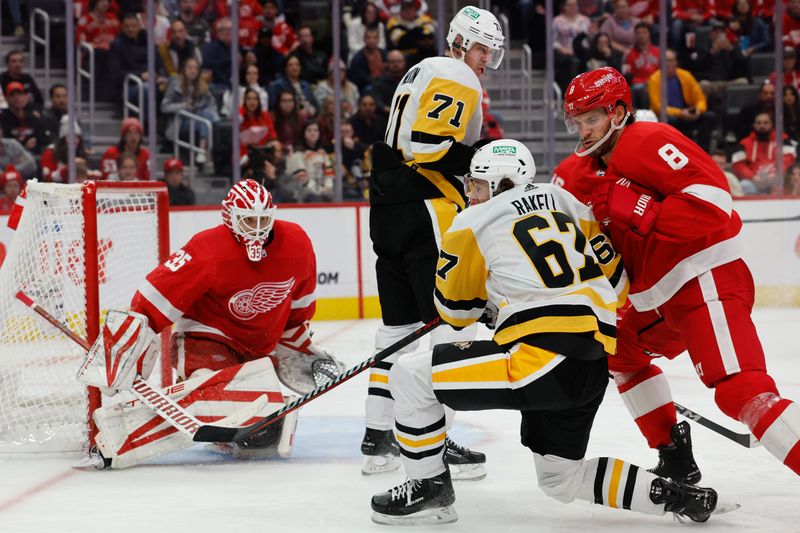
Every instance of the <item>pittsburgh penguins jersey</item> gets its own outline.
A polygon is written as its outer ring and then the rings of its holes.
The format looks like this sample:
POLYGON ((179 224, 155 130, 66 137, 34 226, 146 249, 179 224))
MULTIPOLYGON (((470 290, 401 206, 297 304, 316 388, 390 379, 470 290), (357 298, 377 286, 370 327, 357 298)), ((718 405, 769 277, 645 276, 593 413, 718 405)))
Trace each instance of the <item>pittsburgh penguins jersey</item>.
POLYGON ((409 70, 398 86, 394 94, 385 138, 385 142, 395 150, 402 161, 411 166, 435 185, 446 198, 463 205, 463 187, 460 181, 428 167, 443 158, 455 142, 472 146, 479 138, 482 124, 482 87, 476 74, 464 62, 448 57, 432 57, 422 61, 409 70))
POLYGON ((494 338, 498 344, 509 345, 536 334, 548 334, 558 353, 559 337, 566 344, 569 337, 561 334, 589 333, 610 353, 616 353, 616 309, 627 297, 628 280, 619 257, 593 217, 591 210, 566 191, 552 184, 530 184, 501 193, 490 200, 459 213, 443 238, 436 274, 435 304, 443 319, 455 327, 466 327, 481 316, 488 302, 499 310, 494 338))

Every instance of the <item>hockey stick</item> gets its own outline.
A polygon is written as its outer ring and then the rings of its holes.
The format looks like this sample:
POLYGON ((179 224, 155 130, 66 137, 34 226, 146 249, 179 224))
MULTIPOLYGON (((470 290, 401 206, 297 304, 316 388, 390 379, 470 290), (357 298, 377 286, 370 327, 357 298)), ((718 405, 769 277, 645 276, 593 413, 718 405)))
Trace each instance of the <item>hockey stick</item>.
MULTIPOLYGON (((159 391, 154 389, 138 375, 133 383, 131 392, 146 405, 152 409, 173 426, 180 431, 191 436, 196 433, 203 423, 188 412, 171 399, 165 396, 159 391)), ((17 299, 30 308, 88 352, 91 347, 89 343, 60 322, 31 298, 20 290, 16 295, 17 299)))
POLYGON ((388 347, 334 378, 326 383, 320 385, 310 392, 299 398, 285 405, 281 408, 251 425, 239 428, 208 424, 200 427, 193 437, 194 441, 201 442, 237 442, 259 431, 328 391, 396 353, 403 348, 414 342, 442 324, 441 317, 436 317, 434 319, 388 347))
POLYGON ((677 413, 688 419, 692 420, 705 427, 747 448, 752 448, 760 446, 760 442, 750 433, 739 433, 724 427, 681 405, 673 401, 677 413))

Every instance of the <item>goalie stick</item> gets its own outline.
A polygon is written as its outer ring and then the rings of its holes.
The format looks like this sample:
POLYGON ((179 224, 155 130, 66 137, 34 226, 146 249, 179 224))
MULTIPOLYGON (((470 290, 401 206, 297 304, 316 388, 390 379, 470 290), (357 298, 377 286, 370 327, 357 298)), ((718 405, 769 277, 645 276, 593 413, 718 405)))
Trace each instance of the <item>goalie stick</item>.
MULTIPOLYGON (((138 375, 133 383, 131 391, 137 398, 156 412, 163 418, 181 432, 191 436, 196 433, 203 423, 185 410, 171 399, 165 396, 159 391, 153 388, 138 375)), ((18 291, 15 297, 88 352, 91 347, 89 343, 60 322, 47 311, 22 291, 18 291)))
POLYGON ((760 446, 760 442, 750 433, 738 433, 712 421, 676 402, 673 402, 677 413, 688 419, 692 420, 705 427, 747 448, 752 448, 760 446))
MULTIPOLYGON (((437 317, 388 347, 341 374, 335 376, 327 382, 319 384, 314 390, 293 401, 266 417, 248 426, 239 428, 208 424, 200 427, 194 435, 193 440, 199 442, 237 442, 259 431, 328 391, 394 354, 398 351, 419 339, 437 327, 442 324, 441 317, 437 317)), ((323 369, 315 368, 315 373, 323 369)))

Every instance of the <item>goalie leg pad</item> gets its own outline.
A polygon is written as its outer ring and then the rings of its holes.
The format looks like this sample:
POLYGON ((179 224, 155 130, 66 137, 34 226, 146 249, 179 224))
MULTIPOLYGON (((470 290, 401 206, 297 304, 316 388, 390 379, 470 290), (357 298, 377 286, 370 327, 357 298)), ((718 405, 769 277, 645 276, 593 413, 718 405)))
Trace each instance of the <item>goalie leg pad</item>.
MULTIPOLYGON (((241 425, 251 424, 284 406, 284 400, 270 358, 263 358, 211 373, 205 373, 166 389, 164 393, 202 421, 215 422, 247 410, 264 395, 267 400, 262 407, 241 421, 241 425)), ((100 432, 97 438, 98 446, 105 457, 112 460, 112 468, 125 468, 155 457, 191 446, 193 442, 190 436, 180 433, 159 415, 136 399, 129 402, 101 408, 95 411, 94 418, 100 432)))
POLYGON ((151 373, 155 363, 157 351, 153 349, 156 334, 148 325, 147 317, 137 313, 109 309, 103 328, 88 352, 83 363, 76 376, 79 382, 97 387, 106 395, 112 396, 123 390, 130 390, 137 375, 147 378, 151 373))

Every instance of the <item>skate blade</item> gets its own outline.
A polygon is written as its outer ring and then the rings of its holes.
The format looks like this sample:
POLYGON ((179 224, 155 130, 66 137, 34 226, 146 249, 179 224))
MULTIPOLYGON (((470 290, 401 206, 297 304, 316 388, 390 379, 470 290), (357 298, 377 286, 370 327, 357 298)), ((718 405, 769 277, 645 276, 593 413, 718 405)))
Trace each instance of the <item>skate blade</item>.
POLYGON ((409 515, 399 516, 394 516, 373 512, 372 517, 372 521, 378 524, 385 525, 429 525, 453 523, 458 520, 458 516, 455 510, 451 505, 446 507, 427 509, 409 515))
POLYGON ((401 462, 399 456, 387 455, 389 456, 365 456, 361 469, 362 475, 366 476, 377 475, 397 470, 401 467, 401 462))
POLYGON ((458 465, 448 464, 450 471, 451 479, 461 481, 477 481, 485 478, 487 474, 484 464, 464 464, 458 465))

